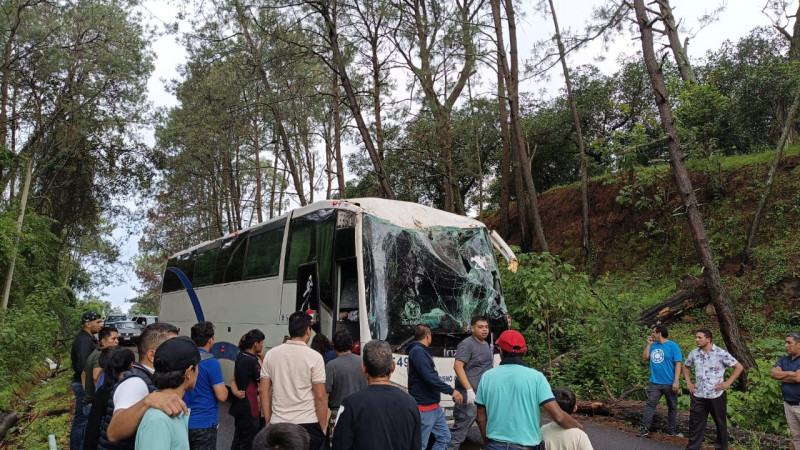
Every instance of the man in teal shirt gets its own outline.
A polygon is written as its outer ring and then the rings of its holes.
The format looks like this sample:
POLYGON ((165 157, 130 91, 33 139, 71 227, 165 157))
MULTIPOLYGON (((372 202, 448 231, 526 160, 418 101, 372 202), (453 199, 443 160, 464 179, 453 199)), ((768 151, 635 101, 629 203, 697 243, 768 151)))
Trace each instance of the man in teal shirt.
POLYGON ((495 343, 500 349, 501 362, 499 366, 488 371, 482 376, 475 400, 477 407, 477 422, 483 438, 488 450, 497 450, 510 448, 539 448, 542 443, 540 432, 540 407, 544 408, 551 418, 563 428, 583 428, 568 414, 564 413, 555 401, 550 385, 542 373, 530 368, 520 359, 526 351, 526 344, 522 335, 518 331, 508 330, 503 332, 495 343))
MULTIPOLYGON (((181 398, 185 392, 193 389, 197 380, 200 355, 195 343, 187 337, 177 337, 164 342, 156 350, 154 360, 155 371, 152 376, 152 382, 159 391, 174 394, 181 398)), ((172 418, 159 409, 151 408, 145 412, 137 431, 135 445, 136 450, 189 450, 188 423, 189 418, 182 411, 178 417, 172 418)))

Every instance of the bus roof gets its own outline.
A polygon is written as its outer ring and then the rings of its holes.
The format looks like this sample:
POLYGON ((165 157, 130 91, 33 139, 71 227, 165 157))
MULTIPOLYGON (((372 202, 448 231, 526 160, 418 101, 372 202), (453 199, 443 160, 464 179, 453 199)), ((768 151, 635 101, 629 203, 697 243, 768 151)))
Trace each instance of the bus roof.
POLYGON ((201 243, 175 253, 172 257, 203 248, 217 241, 231 237, 241 232, 256 230, 278 220, 285 220, 290 212, 293 218, 305 215, 318 210, 334 208, 369 214, 393 224, 407 229, 425 230, 434 226, 441 226, 461 228, 485 228, 484 224, 477 220, 440 210, 432 207, 411 202, 378 198, 358 198, 343 200, 322 200, 290 211, 280 216, 239 231, 225 235, 219 238, 201 243))

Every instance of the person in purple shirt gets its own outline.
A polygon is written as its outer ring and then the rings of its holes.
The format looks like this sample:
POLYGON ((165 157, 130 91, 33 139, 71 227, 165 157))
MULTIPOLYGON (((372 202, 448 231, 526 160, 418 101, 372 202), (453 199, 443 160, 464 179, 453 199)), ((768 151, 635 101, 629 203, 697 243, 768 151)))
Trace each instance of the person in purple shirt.
POLYGON ((199 371, 195 388, 185 392, 183 399, 190 411, 188 427, 190 448, 194 450, 215 450, 217 446, 217 430, 219 425, 218 410, 218 402, 226 402, 228 393, 221 370, 220 362, 209 353, 214 343, 214 326, 209 320, 195 324, 191 329, 191 339, 198 348, 200 355, 199 371))

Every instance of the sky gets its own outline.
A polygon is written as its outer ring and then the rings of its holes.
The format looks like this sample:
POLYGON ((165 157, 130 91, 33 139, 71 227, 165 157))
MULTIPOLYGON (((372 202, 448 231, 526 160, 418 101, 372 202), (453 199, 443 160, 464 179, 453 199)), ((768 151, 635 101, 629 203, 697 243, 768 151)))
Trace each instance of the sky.
MULTIPOLYGON (((700 59, 707 51, 717 49, 727 38, 735 42, 755 27, 770 25, 770 18, 761 12, 766 0, 728 0, 717 21, 700 29, 698 18, 718 8, 722 2, 715 0, 672 0, 674 16, 681 21, 682 38, 689 37, 688 53, 691 60, 700 59)), ((148 82, 148 97, 154 107, 169 107, 177 105, 177 100, 165 88, 169 80, 179 78, 178 68, 186 59, 186 54, 174 35, 164 34, 151 43, 156 56, 155 69, 148 82)), ((138 284, 130 261, 136 254, 140 234, 117 230, 113 237, 121 244, 123 266, 120 270, 121 278, 115 286, 108 287, 101 298, 126 311, 130 305, 126 300, 136 296, 134 289, 138 284)), ((585 48, 568 56, 570 66, 585 64, 595 64, 603 73, 611 74, 618 70, 618 56, 641 53, 640 41, 628 38, 619 38, 608 48, 603 48, 599 43, 589 45, 585 48)), ((533 1, 520 2, 528 6, 518 17, 518 37, 520 48, 520 58, 529 58, 533 42, 548 38, 553 32, 552 20, 533 10, 533 1)), ((580 32, 590 17, 593 6, 603 2, 595 0, 554 0, 560 26, 564 35, 569 31, 580 32)), ((145 15, 153 25, 161 27, 177 20, 177 7, 172 3, 148 0, 144 3, 145 15)), ((520 92, 543 91, 548 95, 554 95, 563 87, 563 77, 559 65, 551 69, 547 80, 528 80, 521 85, 520 92)), ((153 145, 152 129, 142 130, 146 143, 153 145)), ((143 205, 145 201, 139 201, 128 205, 132 207, 143 205)), ((186 25, 181 25, 180 31, 186 31, 186 25)))

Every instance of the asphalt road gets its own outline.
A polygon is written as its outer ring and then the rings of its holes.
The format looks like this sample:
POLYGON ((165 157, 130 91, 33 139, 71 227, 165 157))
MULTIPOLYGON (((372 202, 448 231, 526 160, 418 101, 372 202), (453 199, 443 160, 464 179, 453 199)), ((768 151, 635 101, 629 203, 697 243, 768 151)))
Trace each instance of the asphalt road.
MULTIPOLYGON (((577 417, 584 427, 590 439, 595 450, 672 450, 684 448, 686 444, 686 440, 680 445, 657 441, 652 439, 636 437, 632 432, 628 433, 606 427, 601 424, 587 421, 577 417)), ((218 433, 217 450, 229 450, 233 435, 233 419, 228 413, 229 402, 220 405, 220 427, 218 433)), ((476 450, 485 448, 482 444, 477 426, 473 426, 467 441, 461 446, 461 450, 476 450)))

